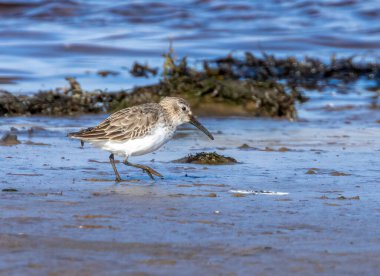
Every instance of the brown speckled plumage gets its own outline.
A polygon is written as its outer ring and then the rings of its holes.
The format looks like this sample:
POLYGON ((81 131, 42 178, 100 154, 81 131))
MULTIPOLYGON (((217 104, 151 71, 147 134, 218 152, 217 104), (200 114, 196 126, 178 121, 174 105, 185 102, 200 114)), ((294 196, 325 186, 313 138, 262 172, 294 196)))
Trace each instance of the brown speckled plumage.
POLYGON ((79 138, 85 141, 100 141, 105 140, 120 141, 124 141, 143 137, 149 134, 152 129, 159 123, 167 124, 167 116, 163 108, 159 104, 153 103, 149 103, 141 105, 126 108, 114 113, 98 125, 95 127, 84 129, 78 132, 69 134, 70 137, 79 138))

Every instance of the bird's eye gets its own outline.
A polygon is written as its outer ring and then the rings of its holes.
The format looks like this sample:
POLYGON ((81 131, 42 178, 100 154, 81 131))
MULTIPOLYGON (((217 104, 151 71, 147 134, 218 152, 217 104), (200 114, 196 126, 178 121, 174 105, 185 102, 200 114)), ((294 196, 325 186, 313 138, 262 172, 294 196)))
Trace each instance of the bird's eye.
POLYGON ((182 108, 183 111, 186 111, 186 107, 184 105, 182 108))

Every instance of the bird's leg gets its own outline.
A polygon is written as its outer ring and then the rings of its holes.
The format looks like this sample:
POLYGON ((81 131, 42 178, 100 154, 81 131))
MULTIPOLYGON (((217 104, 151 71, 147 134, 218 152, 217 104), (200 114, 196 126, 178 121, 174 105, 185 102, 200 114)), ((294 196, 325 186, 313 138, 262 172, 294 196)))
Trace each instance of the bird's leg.
POLYGON ((159 177, 164 177, 161 174, 149 167, 144 165, 130 163, 126 158, 123 162, 125 165, 134 167, 142 169, 145 173, 147 173, 152 180, 154 180, 153 175, 155 175, 159 177))
POLYGON ((114 155, 112 152, 109 157, 110 161, 111 164, 114 171, 116 177, 115 181, 118 182, 122 181, 121 180, 121 178, 116 168, 114 160, 114 155))

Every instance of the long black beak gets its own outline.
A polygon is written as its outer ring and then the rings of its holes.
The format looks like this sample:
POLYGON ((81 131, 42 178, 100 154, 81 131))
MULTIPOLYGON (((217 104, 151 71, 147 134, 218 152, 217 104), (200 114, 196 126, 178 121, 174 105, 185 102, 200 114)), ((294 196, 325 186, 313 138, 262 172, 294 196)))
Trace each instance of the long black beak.
POLYGON ((211 140, 214 140, 214 138, 210 132, 197 120, 194 116, 190 115, 190 120, 189 124, 190 123, 206 134, 211 140))

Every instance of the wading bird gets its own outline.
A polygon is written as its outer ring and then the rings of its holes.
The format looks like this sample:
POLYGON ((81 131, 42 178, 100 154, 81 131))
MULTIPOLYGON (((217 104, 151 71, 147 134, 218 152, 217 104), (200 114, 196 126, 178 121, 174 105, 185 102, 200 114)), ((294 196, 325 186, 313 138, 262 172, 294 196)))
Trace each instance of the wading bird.
POLYGON ((114 155, 118 155, 124 157, 123 164, 141 169, 145 172, 153 179, 153 174, 161 178, 162 175, 148 166, 130 163, 127 159, 131 156, 137 156, 146 154, 155 151, 172 138, 178 126, 187 123, 191 123, 206 134, 210 139, 214 139, 212 135, 193 115, 189 105, 184 99, 176 97, 165 97, 158 103, 148 103, 123 109, 114 113, 104 120, 99 125, 68 134, 69 137, 79 139, 83 142, 88 142, 95 146, 107 151, 111 152, 109 158, 116 177, 117 182, 122 180, 115 166, 114 155))

